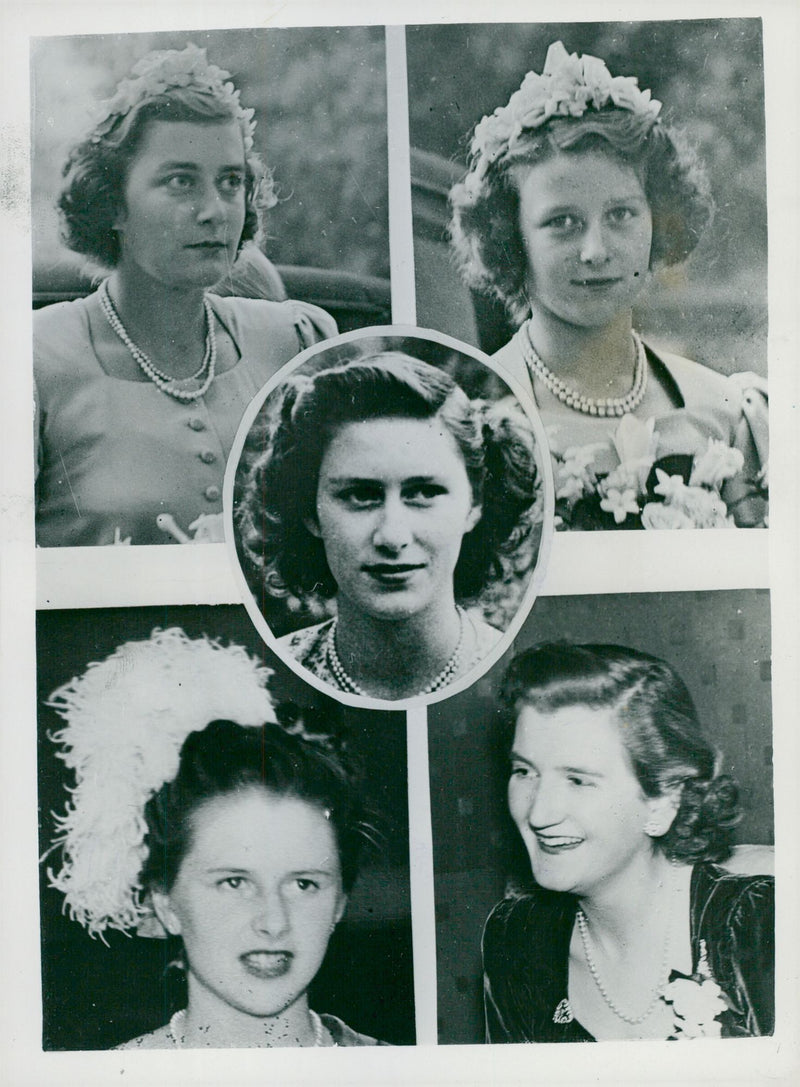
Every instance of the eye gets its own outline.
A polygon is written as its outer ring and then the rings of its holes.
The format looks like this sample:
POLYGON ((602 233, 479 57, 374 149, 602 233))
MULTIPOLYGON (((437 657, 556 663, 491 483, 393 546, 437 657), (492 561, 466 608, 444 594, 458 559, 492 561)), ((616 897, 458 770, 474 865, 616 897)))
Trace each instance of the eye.
POLYGON ((578 217, 571 213, 562 213, 549 218, 543 225, 547 228, 557 233, 569 233, 577 230, 580 225, 580 221, 578 217))
POLYGON ((510 771, 510 778, 523 780, 528 778, 532 778, 535 776, 535 772, 533 768, 523 763, 512 763, 510 771))
POLYGON ((224 889, 238 890, 244 887, 247 881, 245 876, 228 876, 230 877, 225 877, 217 882, 217 886, 224 889))
POLYGON ((219 183, 221 190, 228 194, 235 194, 242 190, 245 183, 245 179, 244 174, 235 171, 223 176, 219 183))
POLYGON ((295 881, 298 890, 306 894, 313 894, 320 890, 320 884, 316 881, 310 878, 304 877, 298 877, 295 881))
POLYGON ((383 500, 383 489, 379 485, 365 481, 350 485, 337 492, 336 496, 339 501, 352 508, 359 509, 377 505, 383 500))
POLYGON ((405 501, 418 505, 430 505, 439 497, 448 493, 448 488, 441 484, 433 481, 418 481, 404 486, 402 490, 402 496, 405 501))
POLYGON ((569 774, 567 777, 567 781, 571 784, 577 787, 593 787, 595 783, 593 780, 580 774, 569 774))
POLYGON ((639 212, 637 208, 626 205, 620 205, 620 206, 610 209, 607 215, 610 222, 616 225, 621 225, 631 221, 636 218, 638 218, 639 212))
POLYGON ((165 179, 165 184, 168 189, 178 192, 187 191, 194 185, 194 178, 190 175, 186 173, 175 173, 168 175, 165 179))

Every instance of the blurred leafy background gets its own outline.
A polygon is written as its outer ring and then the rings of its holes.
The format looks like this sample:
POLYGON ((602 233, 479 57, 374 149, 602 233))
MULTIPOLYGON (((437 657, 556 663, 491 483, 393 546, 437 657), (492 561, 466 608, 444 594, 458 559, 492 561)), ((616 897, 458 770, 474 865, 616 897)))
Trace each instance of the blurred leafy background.
POLYGON ((294 264, 389 277, 385 58, 383 27, 325 27, 110 35, 36 39, 32 47, 32 210, 34 259, 39 262, 79 260, 59 243, 55 205, 61 182, 60 172, 70 147, 90 130, 93 103, 108 97, 137 60, 152 49, 182 48, 190 41, 207 48, 210 61, 230 71, 245 106, 255 107, 258 124, 254 143, 274 173, 280 202, 269 212, 267 254, 276 263, 294 264))
POLYGON ((761 20, 753 18, 635 22, 444 25, 407 28, 411 146, 440 155, 465 170, 470 133, 478 119, 506 102, 529 69, 541 71, 549 43, 561 39, 569 52, 590 53, 604 59, 613 75, 633 75, 663 103, 662 119, 682 128, 707 165, 717 209, 715 220, 686 268, 671 271, 652 291, 638 319, 641 329, 655 333, 662 344, 725 371, 752 369, 766 373, 767 291, 767 221, 764 89, 761 20))

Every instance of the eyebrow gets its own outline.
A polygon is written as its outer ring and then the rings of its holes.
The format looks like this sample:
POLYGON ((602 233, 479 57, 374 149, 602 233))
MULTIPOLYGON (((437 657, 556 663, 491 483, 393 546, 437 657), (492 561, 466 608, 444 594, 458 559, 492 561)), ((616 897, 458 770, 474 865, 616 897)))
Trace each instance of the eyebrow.
MULTIPOLYGON (((159 169, 199 169, 201 165, 199 160, 180 161, 176 160, 167 160, 159 164, 159 169)), ((234 170, 244 172, 246 168, 246 164, 242 162, 236 162, 234 163, 224 164, 218 168, 221 171, 234 170)))

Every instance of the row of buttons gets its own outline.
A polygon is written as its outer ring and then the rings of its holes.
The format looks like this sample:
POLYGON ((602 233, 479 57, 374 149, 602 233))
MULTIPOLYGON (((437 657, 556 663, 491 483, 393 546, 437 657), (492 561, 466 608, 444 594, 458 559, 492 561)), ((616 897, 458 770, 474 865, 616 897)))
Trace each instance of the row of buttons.
MULTIPOLYGON (((221 490, 219 486, 211 485, 205 489, 204 496, 208 502, 215 502, 219 500, 221 495, 221 490)), ((200 432, 206 430, 206 425, 203 419, 196 416, 192 416, 186 421, 189 428, 196 432, 200 432)), ((204 450, 198 454, 201 461, 206 464, 211 464, 215 462, 217 458, 216 454, 210 450, 204 450)))

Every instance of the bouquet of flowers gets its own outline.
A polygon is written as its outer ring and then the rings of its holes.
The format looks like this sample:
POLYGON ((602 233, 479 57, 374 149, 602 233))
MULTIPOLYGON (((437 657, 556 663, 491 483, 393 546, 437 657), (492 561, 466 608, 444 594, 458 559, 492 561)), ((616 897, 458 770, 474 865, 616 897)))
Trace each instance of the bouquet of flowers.
MULTIPOLYGON (((735 524, 721 493, 724 484, 742 472, 745 461, 742 452, 717 439, 709 438, 706 450, 699 454, 675 454, 656 459, 659 437, 653 417, 644 423, 631 415, 625 415, 612 439, 620 464, 604 475, 596 470, 595 461, 598 451, 607 449, 604 443, 573 447, 553 456, 556 493, 556 527, 562 529, 639 529, 732 528, 735 524)), ((753 492, 765 497, 767 492, 766 472, 752 483, 753 492)))

